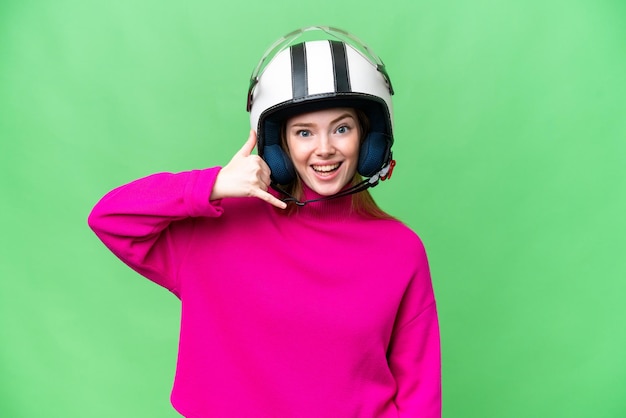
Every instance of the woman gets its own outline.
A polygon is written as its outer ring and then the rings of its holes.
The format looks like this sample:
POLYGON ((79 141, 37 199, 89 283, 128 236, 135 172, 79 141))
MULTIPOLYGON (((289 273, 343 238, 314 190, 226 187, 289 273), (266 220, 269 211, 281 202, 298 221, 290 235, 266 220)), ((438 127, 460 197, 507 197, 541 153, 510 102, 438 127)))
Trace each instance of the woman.
POLYGON ((325 27, 310 27, 293 32, 272 46, 253 74, 248 100, 252 129, 247 141, 226 166, 178 173, 158 173, 112 190, 93 209, 88 223, 106 246, 133 269, 176 295, 182 302, 179 354, 171 401, 177 411, 188 418, 221 417, 441 417, 439 334, 436 309, 426 255, 420 239, 410 229, 378 208, 367 189, 390 175, 394 163, 392 159, 391 85, 381 61, 348 33, 325 27), (256 144, 259 156, 251 154, 256 144))

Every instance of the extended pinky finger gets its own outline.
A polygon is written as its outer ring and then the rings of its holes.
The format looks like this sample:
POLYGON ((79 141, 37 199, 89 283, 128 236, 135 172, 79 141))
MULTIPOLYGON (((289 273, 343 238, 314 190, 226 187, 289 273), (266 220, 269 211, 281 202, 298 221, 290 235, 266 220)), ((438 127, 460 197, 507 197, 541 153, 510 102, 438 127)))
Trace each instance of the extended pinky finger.
POLYGON ((286 203, 278 199, 274 196, 267 192, 259 189, 255 195, 256 197, 265 201, 280 209, 284 209, 288 206, 287 205, 286 203))

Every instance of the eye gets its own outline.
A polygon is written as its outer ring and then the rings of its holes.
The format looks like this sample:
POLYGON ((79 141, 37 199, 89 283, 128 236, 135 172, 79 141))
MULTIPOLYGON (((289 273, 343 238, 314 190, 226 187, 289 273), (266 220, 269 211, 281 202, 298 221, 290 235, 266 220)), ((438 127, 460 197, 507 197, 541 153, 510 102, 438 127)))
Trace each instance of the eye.
POLYGON ((342 134, 349 132, 350 128, 350 127, 346 125, 339 126, 336 130, 337 133, 342 134))
POLYGON ((303 137, 309 137, 311 134, 312 133, 308 130, 300 130, 296 131, 296 136, 303 137))

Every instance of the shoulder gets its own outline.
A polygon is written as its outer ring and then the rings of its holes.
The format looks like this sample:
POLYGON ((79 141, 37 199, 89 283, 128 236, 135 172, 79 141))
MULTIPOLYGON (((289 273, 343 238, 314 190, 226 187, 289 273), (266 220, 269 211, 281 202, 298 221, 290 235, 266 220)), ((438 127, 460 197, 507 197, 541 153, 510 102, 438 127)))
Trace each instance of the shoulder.
POLYGON ((262 225, 277 215, 277 210, 273 206, 262 200, 254 197, 236 197, 232 198, 225 198, 213 203, 219 206, 222 210, 220 217, 210 218, 203 218, 201 223, 209 225, 213 228, 217 227, 231 229, 240 229, 257 225, 262 225))
POLYGON ((419 235, 411 228, 400 220, 391 218, 389 219, 380 219, 372 220, 371 222, 375 223, 375 227, 381 230, 384 230, 386 235, 391 239, 404 245, 408 245, 414 248, 419 247, 423 248, 423 243, 419 235))
POLYGON ((405 264, 412 264, 411 261, 415 261, 419 264, 426 262, 426 251, 424 243, 418 234, 406 224, 396 219, 376 219, 364 221, 364 224, 374 232, 376 237, 376 245, 378 252, 384 254, 391 259, 397 260, 405 264))

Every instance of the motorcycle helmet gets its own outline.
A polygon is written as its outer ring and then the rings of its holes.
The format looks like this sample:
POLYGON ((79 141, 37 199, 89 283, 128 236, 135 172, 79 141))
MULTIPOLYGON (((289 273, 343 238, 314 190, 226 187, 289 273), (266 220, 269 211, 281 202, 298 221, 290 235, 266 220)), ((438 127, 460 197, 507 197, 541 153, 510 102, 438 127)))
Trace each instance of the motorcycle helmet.
POLYGON ((324 26, 312 26, 295 30, 276 41, 266 52, 252 73, 248 93, 247 110, 250 114, 251 127, 257 132, 257 151, 270 167, 272 182, 283 185, 291 183, 296 177, 295 169, 288 155, 281 147, 281 126, 290 117, 304 113, 334 107, 349 107, 362 110, 369 120, 370 130, 361 143, 357 168, 358 173, 364 177, 371 177, 386 173, 392 160, 391 148, 393 143, 392 85, 383 63, 365 44, 352 35, 340 29, 324 26))

